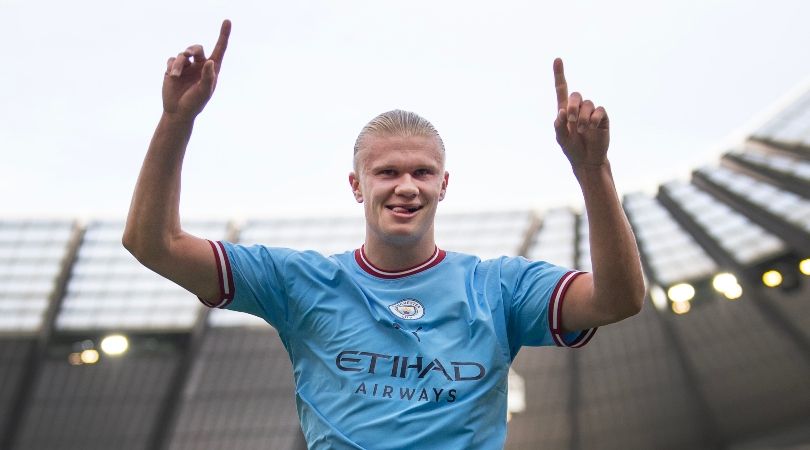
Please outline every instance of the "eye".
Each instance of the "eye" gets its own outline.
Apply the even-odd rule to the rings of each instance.
[[[396,173],[394,169],[382,169],[378,171],[379,176],[380,175],[387,176],[392,176],[396,175]]]
[[[423,169],[418,169],[414,172],[414,176],[419,177],[425,177],[433,173],[430,169],[422,168]]]

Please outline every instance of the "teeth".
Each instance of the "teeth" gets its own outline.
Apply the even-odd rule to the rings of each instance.
[[[418,208],[420,207],[415,207],[409,208],[398,206],[395,206],[391,207],[387,207],[394,212],[403,214],[406,213],[412,213],[420,209]]]

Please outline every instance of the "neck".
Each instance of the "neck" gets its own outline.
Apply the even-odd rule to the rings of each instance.
[[[393,242],[381,240],[372,234],[367,232],[364,247],[364,253],[366,257],[374,266],[387,271],[397,271],[407,269],[423,263],[434,255],[436,248],[435,240],[432,233],[428,233],[423,238],[416,242]]]

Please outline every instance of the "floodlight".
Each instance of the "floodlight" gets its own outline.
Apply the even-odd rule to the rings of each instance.
[[[688,301],[674,301],[671,306],[673,312],[680,315],[685,314],[690,311],[691,307],[691,303]]]
[[[126,337],[122,335],[111,335],[106,337],[101,341],[100,345],[101,349],[104,353],[108,355],[115,356],[120,355],[127,351],[129,345]]]
[[[98,362],[99,358],[99,354],[97,350],[92,349],[88,349],[82,351],[80,355],[81,362],[85,364],[94,364]]]
[[[762,280],[765,285],[772,288],[781,285],[783,281],[783,277],[781,273],[777,270],[769,270],[764,272],[762,276]]]
[[[712,284],[715,290],[723,294],[728,300],[735,300],[741,297],[742,293],[742,288],[733,274],[729,273],[718,273],[713,279]]]
[[[738,284],[734,284],[736,285],[730,287],[726,290],[722,292],[725,297],[730,300],[736,300],[741,297],[743,292],[742,287]]]
[[[666,294],[662,288],[657,285],[653,285],[650,289],[650,297],[654,305],[659,311],[663,311],[667,308],[668,304]]]
[[[668,298],[674,302],[687,302],[693,298],[695,294],[695,290],[693,286],[687,283],[680,283],[670,287],[667,292]]]
[[[525,388],[525,382],[522,376],[509,367],[508,376],[507,416],[507,422],[509,421],[514,413],[519,413],[525,411],[526,407]]]
[[[799,269],[802,274],[806,275],[810,275],[810,258],[806,258],[799,262]]]
[[[738,281],[734,275],[730,273],[718,273],[713,279],[712,284],[715,290],[721,293],[724,293],[738,285]]]

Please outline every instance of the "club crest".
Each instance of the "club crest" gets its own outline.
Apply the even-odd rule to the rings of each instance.
[[[418,300],[409,298],[408,299],[404,299],[396,303],[389,306],[389,310],[396,316],[402,319],[409,320],[414,320],[423,317],[425,312],[423,305]]]

